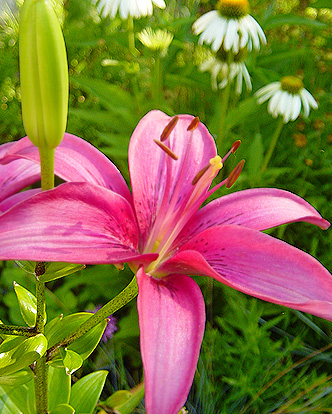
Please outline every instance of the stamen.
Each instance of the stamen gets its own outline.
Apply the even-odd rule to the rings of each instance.
[[[179,117],[177,115],[175,116],[174,116],[166,126],[160,136],[160,141],[162,142],[166,140],[168,138],[175,127],[178,121]]]
[[[234,154],[237,150],[241,144],[241,140],[236,140],[233,144],[231,148],[231,150],[233,153]]]
[[[200,179],[206,171],[210,168],[210,164],[207,165],[202,169],[198,172],[192,181],[192,185],[195,185]]]
[[[225,184],[226,188],[230,188],[236,181],[240,175],[244,166],[245,162],[244,158],[243,160],[242,160],[238,163],[230,174]]]
[[[209,164],[208,164],[199,171],[194,178],[191,185],[195,185],[206,172],[211,168],[212,168],[212,172],[211,172],[210,176],[214,178],[222,167],[223,167],[223,164],[220,155],[219,157],[218,155],[213,158],[209,160]]]
[[[168,147],[160,141],[159,141],[155,139],[154,142],[174,160],[178,160],[178,156]]]
[[[192,131],[196,129],[199,124],[199,122],[200,122],[198,117],[195,117],[191,122],[187,128],[187,131]]]

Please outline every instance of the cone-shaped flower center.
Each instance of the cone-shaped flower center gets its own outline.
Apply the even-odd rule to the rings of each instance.
[[[286,91],[294,95],[299,93],[303,88],[304,86],[302,80],[294,76],[286,76],[281,79],[281,88]]]
[[[250,9],[248,0],[219,0],[216,7],[222,16],[224,16],[228,18],[233,18],[238,19],[242,17],[243,17],[249,13]]]
[[[221,46],[217,52],[216,55],[218,59],[222,62],[229,63],[236,62],[241,62],[247,57],[248,53],[247,48],[243,48],[238,51],[237,53],[233,53],[233,51],[227,51]]]

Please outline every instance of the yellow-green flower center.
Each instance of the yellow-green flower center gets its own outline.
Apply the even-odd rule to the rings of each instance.
[[[281,79],[281,88],[286,91],[294,95],[299,93],[303,88],[303,84],[302,80],[294,76],[286,76]]]
[[[242,62],[246,57],[248,53],[246,48],[240,49],[238,53],[234,53],[231,51],[226,51],[222,45],[218,51],[217,51],[216,55],[221,62],[229,63],[236,62]]]
[[[216,7],[220,14],[228,18],[233,18],[238,19],[248,14],[250,10],[249,4],[248,0],[219,0]]]

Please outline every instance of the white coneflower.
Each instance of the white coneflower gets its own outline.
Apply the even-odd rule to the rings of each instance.
[[[208,70],[211,74],[212,84],[213,90],[218,88],[223,89],[230,82],[236,79],[236,83],[235,90],[236,94],[240,95],[242,91],[243,79],[244,79],[247,89],[247,90],[251,91],[252,87],[249,73],[243,61],[235,61],[229,64],[226,62],[221,60],[214,56],[212,56],[206,60],[199,66],[199,70],[203,72]]]
[[[300,113],[303,104],[304,117],[308,117],[310,111],[310,107],[317,109],[318,105],[312,95],[303,87],[303,83],[299,78],[292,76],[287,76],[282,78],[280,82],[274,82],[265,86],[256,92],[255,95],[259,104],[269,100],[268,107],[268,111],[273,117],[282,116],[284,123],[296,120]]]
[[[173,39],[174,35],[166,30],[158,29],[154,31],[150,28],[146,28],[136,35],[139,40],[140,40],[143,45],[152,50],[159,51],[164,54],[171,43]]]
[[[200,45],[204,42],[211,45],[212,50],[216,51],[222,46],[227,51],[231,50],[235,53],[246,47],[249,51],[253,48],[259,51],[260,43],[266,44],[266,38],[263,30],[257,22],[249,13],[249,5],[248,0],[220,0],[217,4],[217,9],[209,12],[201,16],[193,25],[193,30],[196,35],[200,35],[199,41]]]
[[[164,0],[93,0],[97,5],[98,10],[102,15],[104,17],[110,16],[113,19],[118,11],[122,19],[127,19],[128,17],[132,17],[137,19],[143,17],[152,15],[153,11],[153,4],[161,9],[166,7]]]

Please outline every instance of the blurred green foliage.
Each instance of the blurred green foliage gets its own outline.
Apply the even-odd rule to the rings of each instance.
[[[127,152],[130,135],[141,117],[156,106],[169,114],[188,113],[199,116],[213,135],[217,134],[220,91],[212,91],[210,75],[197,70],[203,56],[190,27],[197,17],[215,6],[216,1],[168,0],[166,10],[155,10],[154,16],[134,21],[134,30],[138,32],[146,27],[163,28],[174,34],[174,39],[162,61],[162,93],[156,102],[152,93],[155,56],[136,39],[136,54],[129,52],[127,26],[119,17],[102,19],[89,0],[67,0],[64,5],[63,28],[67,47],[70,79],[69,119],[67,131],[86,139],[106,154],[119,168],[128,181]],[[260,164],[277,123],[266,111],[266,105],[258,106],[252,93],[244,91],[240,98],[232,93],[225,128],[227,133],[221,153],[236,139],[243,140],[233,165],[244,157],[247,161],[245,169],[232,191],[252,187],[278,187],[294,192],[313,204],[325,218],[331,221],[332,181],[332,85],[332,13],[330,0],[251,0],[251,12],[266,31],[268,45],[249,55],[246,64],[252,78],[253,91],[286,75],[298,75],[319,103],[319,109],[311,112],[308,120],[302,117],[285,125],[268,169],[263,175],[258,174]],[[331,382],[332,366],[332,349],[316,352],[330,344],[330,322],[254,299],[216,284],[212,287],[202,278],[197,278],[207,299],[209,319],[195,382],[187,406],[190,413],[330,413],[332,404]],[[85,270],[47,283],[47,307],[49,320],[59,315],[93,309],[113,297],[129,283],[132,274],[128,268],[120,272],[111,266],[89,266]],[[103,394],[104,400],[115,390],[133,387],[143,379],[139,348],[137,314],[134,302],[117,313],[118,330],[112,339],[100,347],[76,374],[77,378],[94,369],[106,369],[110,371]],[[24,135],[21,115],[18,64],[18,33],[17,14],[4,7],[1,11],[0,44],[0,143],[16,140]],[[308,224],[296,223],[269,232],[317,257],[328,269],[332,269],[332,231],[324,232]],[[1,263],[0,289],[3,299],[0,306],[0,320],[15,324],[23,324],[13,287],[13,280],[33,292],[34,278],[11,263]],[[136,412],[144,412],[141,404]],[[217,196],[226,192],[220,189]]]

